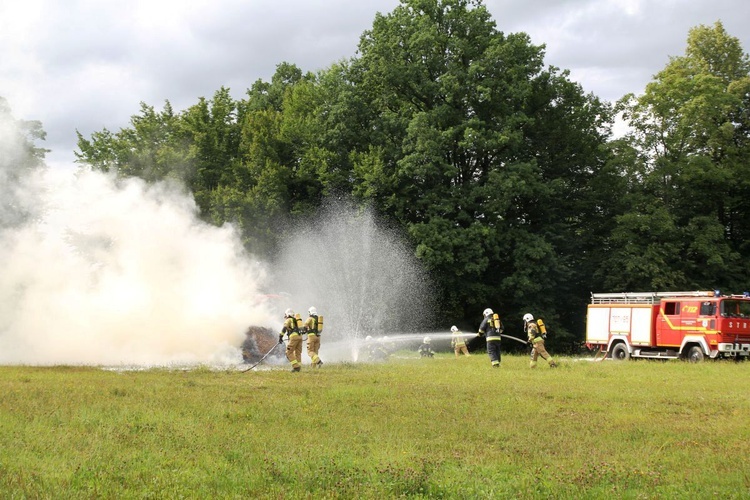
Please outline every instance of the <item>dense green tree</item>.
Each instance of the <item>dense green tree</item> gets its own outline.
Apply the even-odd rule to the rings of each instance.
[[[45,155],[49,150],[38,146],[37,141],[46,140],[46,133],[43,129],[41,122],[34,120],[19,120],[14,117],[9,102],[0,95],[0,172],[7,180],[18,179],[20,172],[44,166]]]
[[[543,65],[544,48],[532,45],[527,35],[499,33],[488,12],[479,0],[406,0],[389,15],[377,15],[372,29],[363,34],[359,49],[361,56],[352,63],[351,79],[372,113],[366,128],[370,134],[368,149],[359,151],[353,169],[356,179],[355,194],[373,201],[381,212],[405,225],[421,260],[436,275],[443,291],[443,309],[448,315],[476,322],[476,316],[487,304],[515,316],[528,308],[557,322],[571,304],[571,293],[581,284],[579,247],[586,243],[593,248],[585,219],[596,203],[587,184],[590,177],[604,165],[608,108],[568,79],[567,73]]]
[[[93,133],[90,139],[85,138],[78,132],[78,150],[75,154],[78,164],[84,164],[96,170],[115,173],[122,177],[139,177],[151,182],[170,178],[189,181],[192,177],[192,170],[187,159],[187,143],[182,140],[178,124],[179,118],[175,114],[170,103],[166,101],[162,111],[158,111],[152,106],[141,103],[140,114],[131,116],[130,126],[114,133],[105,128],[101,131]]]
[[[33,171],[43,168],[45,155],[49,151],[37,145],[37,141],[44,140],[46,136],[40,121],[17,120],[13,115],[9,104],[6,99],[0,96],[0,229],[15,226],[27,220],[31,215],[29,211],[28,197],[39,193],[29,193],[19,189],[23,180]]]
[[[685,55],[673,58],[646,88],[643,96],[625,96],[620,106],[633,131],[630,138],[642,167],[637,171],[628,195],[633,207],[628,214],[618,219],[612,242],[618,242],[619,250],[611,253],[604,264],[609,271],[608,285],[615,288],[663,289],[724,287],[736,290],[744,289],[750,284],[742,263],[747,254],[750,223],[746,217],[750,192],[749,162],[750,156],[748,111],[750,82],[750,62],[737,39],[728,35],[718,21],[713,27],[700,26],[690,30]],[[648,228],[651,237],[647,237],[635,227]],[[644,265],[647,258],[653,259],[649,265]]]

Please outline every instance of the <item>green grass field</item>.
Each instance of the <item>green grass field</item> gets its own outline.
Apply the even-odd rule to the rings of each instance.
[[[750,363],[712,362],[698,363],[643,361],[597,363],[560,358],[562,366],[554,371],[543,364],[531,371],[526,356],[504,356],[501,369],[492,369],[485,354],[458,359],[443,353],[432,359],[394,359],[384,364],[326,364],[322,369],[293,374],[284,369],[258,371],[156,370],[118,372],[87,367],[0,367],[0,498],[315,498],[750,498]]]

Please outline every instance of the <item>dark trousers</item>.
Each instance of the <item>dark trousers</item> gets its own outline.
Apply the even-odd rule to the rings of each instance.
[[[489,340],[486,342],[487,348],[487,352],[491,361],[492,365],[499,365],[501,361],[501,341],[497,340]]]

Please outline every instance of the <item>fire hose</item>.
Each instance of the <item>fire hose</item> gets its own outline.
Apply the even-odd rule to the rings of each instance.
[[[528,342],[519,338],[512,336],[504,334],[500,334],[501,337],[512,339],[522,343],[528,345]]]
[[[529,344],[528,342],[519,338],[512,336],[504,334],[498,334],[502,337],[511,339],[527,345]]]
[[[243,373],[251,370],[257,366],[261,363],[275,350],[277,346],[282,344],[276,343],[275,343],[273,347],[257,362],[248,368],[240,371]]]

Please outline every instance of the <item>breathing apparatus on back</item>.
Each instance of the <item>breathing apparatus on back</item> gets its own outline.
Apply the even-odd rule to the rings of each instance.
[[[538,335],[536,336],[546,339],[547,330],[545,324],[541,318],[536,320],[535,324],[536,323]],[[523,317],[524,327],[524,332],[527,332],[529,323],[534,323],[534,318],[530,313],[526,313]]]
[[[544,323],[541,318],[537,320],[537,324],[539,329],[540,334],[542,338],[546,339],[546,333],[547,335],[546,327]]]
[[[505,330],[497,312],[492,315],[491,323],[492,325],[498,332],[502,333]]]
[[[317,311],[315,307],[309,307],[308,313],[310,317],[314,318],[314,331],[311,330],[309,333],[312,333],[318,335],[322,334],[323,326],[323,316],[317,314]]]

